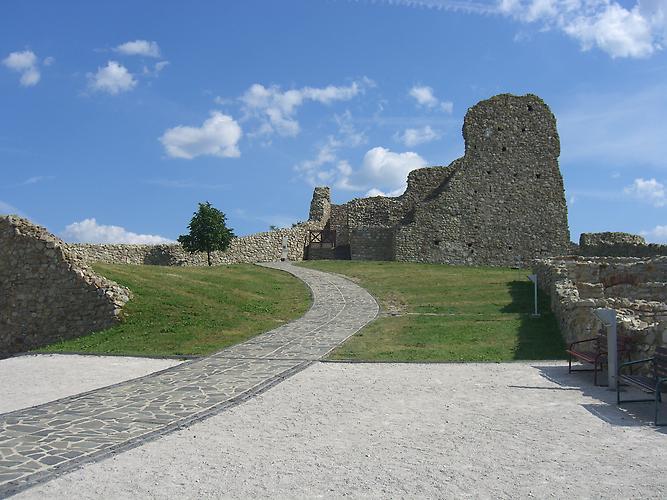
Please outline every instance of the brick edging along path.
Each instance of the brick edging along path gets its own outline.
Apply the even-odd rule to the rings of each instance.
[[[205,358],[187,362],[147,376],[37,406],[0,415],[0,498],[6,497],[87,463],[136,446],[240,403],[264,391],[319,359],[375,318],[378,312],[378,304],[369,293],[345,278],[284,263],[261,264],[290,273],[305,282],[312,291],[313,303],[309,311],[301,318]]]

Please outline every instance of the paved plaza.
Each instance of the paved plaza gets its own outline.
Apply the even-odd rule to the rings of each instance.
[[[0,415],[0,498],[53,478],[86,462],[98,460],[186,426],[246,400],[300,371],[323,356],[374,318],[378,311],[378,305],[372,296],[349,280],[321,272],[293,266],[288,263],[272,263],[265,266],[286,271],[303,280],[312,290],[313,306],[302,318],[203,359],[187,362],[154,374],[34,407]]]

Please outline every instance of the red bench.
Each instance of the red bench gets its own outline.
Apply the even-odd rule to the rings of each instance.
[[[594,384],[598,386],[597,379],[598,373],[607,362],[607,337],[605,333],[600,333],[597,336],[573,342],[566,351],[569,356],[568,374],[574,371],[594,371]],[[632,341],[628,336],[617,335],[617,349],[619,360],[623,354],[629,359]],[[594,365],[592,369],[572,369],[572,363],[573,359],[577,359],[581,362]]]
[[[619,366],[617,384],[617,404],[635,402],[644,402],[655,401],[655,418],[654,422],[656,426],[667,425],[667,422],[660,423],[658,417],[660,403],[662,400],[661,392],[667,390],[667,347],[657,347],[653,358],[646,359],[624,363]],[[637,387],[643,391],[649,393],[653,393],[655,397],[648,399],[638,399],[621,401],[620,396],[620,389],[621,383]],[[648,375],[636,375],[623,373],[624,368],[638,365],[646,363],[652,364],[652,372]]]

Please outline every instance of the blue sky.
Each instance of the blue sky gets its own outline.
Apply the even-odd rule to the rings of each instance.
[[[0,17],[0,213],[19,213],[69,241],[150,242],[173,240],[183,233],[198,202],[207,200],[227,214],[229,224],[239,236],[306,219],[313,185],[331,185],[335,203],[376,193],[397,194],[404,188],[406,172],[419,166],[446,165],[463,154],[462,123],[467,107],[498,93],[539,94],[557,116],[561,142],[560,164],[565,183],[573,241],[583,232],[616,230],[644,234],[648,241],[667,242],[667,61],[663,47],[667,42],[667,0],[458,0],[364,1],[332,0],[230,1],[60,2],[24,0],[1,3]]]

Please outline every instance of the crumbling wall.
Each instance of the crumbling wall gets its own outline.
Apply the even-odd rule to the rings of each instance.
[[[331,212],[328,188],[317,188],[313,195],[309,220],[294,227],[258,233],[233,239],[229,247],[223,252],[213,252],[211,258],[213,265],[222,265],[240,263],[270,262],[281,260],[283,239],[286,236],[288,243],[288,260],[295,261],[304,260],[304,244],[308,230],[320,230],[326,224]],[[143,264],[173,266],[207,266],[207,257],[205,253],[189,253],[179,244],[144,245],[122,244],[66,244],[71,253],[87,263],[98,262],[117,264]]]
[[[642,236],[620,232],[604,232],[600,233],[581,233],[580,238],[579,245],[577,249],[577,254],[585,256],[639,257],[646,257],[667,255],[667,245],[655,244],[647,244],[645,240]]]
[[[45,345],[61,339],[75,337],[110,327],[118,321],[121,310],[130,297],[129,290],[96,274],[68,251],[67,245],[44,229],[24,219],[13,216],[0,217],[0,357]]]
[[[370,238],[375,237],[377,248],[383,245],[388,234],[393,234],[392,259],[406,261],[485,265],[524,265],[536,258],[569,253],[571,248],[563,183],[558,164],[560,147],[555,118],[545,103],[535,95],[517,96],[503,94],[481,102],[468,110],[464,122],[465,155],[447,167],[434,167],[415,170],[409,174],[407,192],[398,198],[376,197],[353,201],[341,206],[332,206],[332,221],[345,242],[354,229],[383,227],[391,231],[369,231]],[[366,247],[373,246],[373,241],[362,241]]]
[[[597,308],[610,308],[616,310],[619,334],[628,336],[636,340],[638,355],[649,357],[657,345],[667,345],[667,257],[659,257],[642,259],[632,258],[592,258],[571,256],[537,260],[533,268],[538,277],[538,286],[550,294],[552,309],[559,323],[561,331],[567,343],[594,336],[603,328],[593,311]]]

